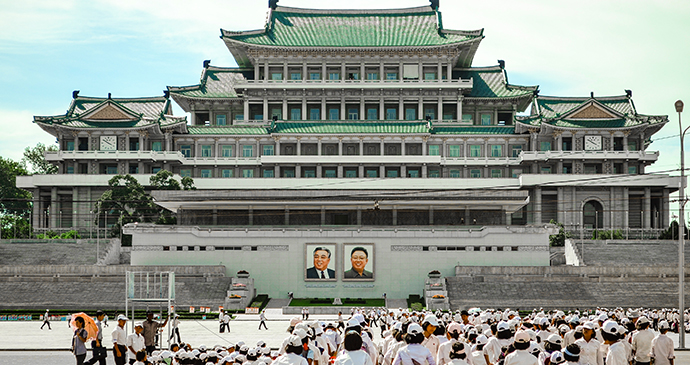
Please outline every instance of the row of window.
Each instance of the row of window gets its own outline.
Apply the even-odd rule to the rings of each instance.
[[[364,167],[364,177],[369,178],[377,178],[381,177],[392,178],[397,178],[401,177],[401,169],[398,167],[389,167],[385,168],[383,177],[379,167]],[[256,177],[271,178],[275,178],[275,170],[271,168],[256,169],[252,168],[239,169],[239,177],[246,178],[252,178]],[[315,167],[302,167],[300,174],[302,178],[317,178],[317,172]],[[408,167],[405,173],[407,178],[421,178],[421,168]],[[359,178],[359,173],[358,168],[343,168],[343,174],[345,178]],[[290,168],[281,168],[280,173],[280,177],[287,178],[292,178],[296,177],[296,169],[292,167]],[[235,177],[235,169],[219,169],[219,178],[231,178]],[[337,178],[337,169],[324,167],[322,176],[325,178]],[[504,169],[492,169],[488,172],[491,178],[504,178]],[[469,169],[469,178],[483,178],[483,169]],[[213,178],[213,169],[200,169],[199,177],[204,178]],[[429,169],[426,174],[430,178],[441,178],[441,169]],[[448,177],[453,178],[462,178],[462,170],[458,169],[450,169],[448,172]],[[180,172],[181,177],[192,176],[192,169],[182,169]],[[522,174],[522,169],[512,169],[512,176],[515,178]]]

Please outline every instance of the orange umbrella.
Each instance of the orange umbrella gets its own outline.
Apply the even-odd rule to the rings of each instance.
[[[94,320],[89,316],[85,313],[81,312],[77,313],[71,315],[70,326],[74,332],[77,328],[75,321],[76,317],[80,317],[84,319],[85,327],[84,327],[88,334],[87,340],[96,340],[98,332],[98,328]]]

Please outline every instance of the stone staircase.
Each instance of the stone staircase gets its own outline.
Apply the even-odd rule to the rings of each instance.
[[[601,278],[582,278],[574,281],[566,280],[552,280],[548,278],[524,278],[516,277],[504,278],[498,277],[446,277],[451,309],[468,309],[472,307],[491,308],[512,308],[529,309],[542,307],[565,309],[588,308],[599,306],[610,307],[650,307],[661,308],[678,306],[678,286],[676,278],[658,278],[654,281],[636,281],[636,279],[616,281],[601,281]],[[686,284],[686,303],[690,298],[690,284]]]
[[[638,265],[649,266],[670,266],[677,265],[678,261],[678,246],[676,241],[658,241],[646,243],[636,243],[609,241],[605,242],[597,241],[585,241],[584,250],[581,243],[577,240],[573,240],[573,246],[577,251],[579,257],[583,259],[586,266],[634,266]],[[685,252],[686,257],[690,257],[690,245],[685,245]]]
[[[51,240],[47,243],[45,240],[15,239],[13,240],[0,240],[0,265],[91,265],[96,264],[97,242],[95,239],[64,240]],[[111,240],[100,240],[101,255],[105,255],[105,250]]]

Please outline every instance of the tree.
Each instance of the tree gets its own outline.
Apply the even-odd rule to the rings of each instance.
[[[30,211],[30,203],[32,195],[27,191],[20,189],[16,187],[16,176],[29,175],[26,169],[22,164],[9,159],[0,158],[0,215],[4,215],[9,214],[21,216],[28,216]]]
[[[48,162],[45,158],[45,151],[56,151],[59,149],[54,144],[47,147],[43,143],[38,143],[34,148],[26,147],[21,161],[23,165],[30,166],[32,174],[56,174],[58,171],[58,167]]]
[[[566,232],[563,224],[558,222],[554,220],[552,220],[548,223],[556,225],[559,229],[559,232],[557,234],[549,236],[550,246],[554,247],[557,246],[565,246],[565,239],[571,238],[571,232]]]

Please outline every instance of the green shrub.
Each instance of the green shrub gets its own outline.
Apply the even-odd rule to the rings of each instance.
[[[572,236],[570,232],[566,232],[563,224],[558,222],[554,220],[552,220],[548,223],[556,225],[559,229],[559,232],[557,234],[549,236],[550,247],[562,246],[566,245],[564,241]]]
[[[613,239],[617,240],[624,239],[624,237],[621,231],[619,230],[609,231],[611,230],[602,230],[598,231],[596,229],[593,233],[592,239],[599,240],[606,240]]]

